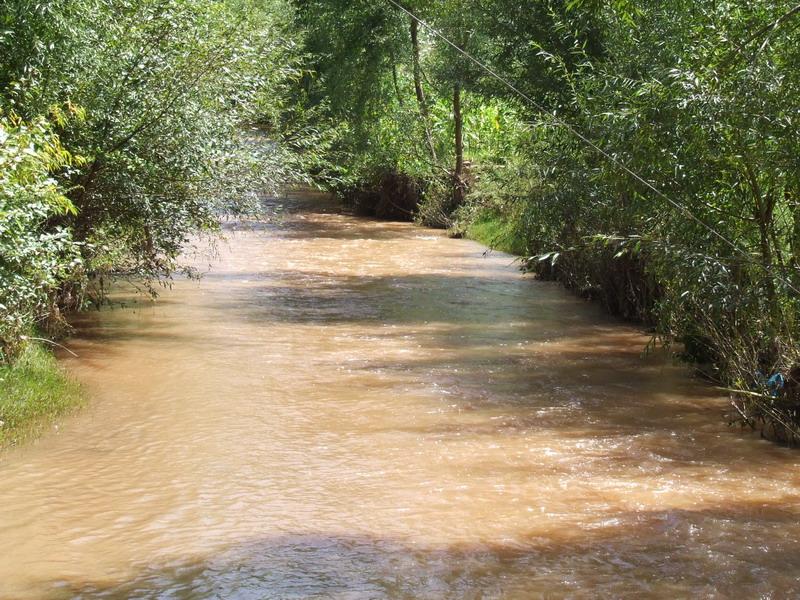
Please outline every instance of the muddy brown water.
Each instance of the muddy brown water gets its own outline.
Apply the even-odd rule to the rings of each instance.
[[[293,198],[280,222],[228,233],[217,258],[196,257],[196,264],[209,272],[199,281],[180,281],[155,304],[142,303],[85,316],[65,365],[88,389],[91,405],[36,442],[0,456],[0,598],[556,598],[635,597],[782,598],[800,595],[800,456],[724,425],[725,401],[663,356],[640,357],[647,338],[552,285],[521,276],[509,256],[405,224],[371,222],[340,214],[326,200]]]

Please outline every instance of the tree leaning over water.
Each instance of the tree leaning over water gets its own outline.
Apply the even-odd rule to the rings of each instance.
[[[318,132],[299,120],[289,103],[289,93],[303,68],[290,6],[280,1],[140,0],[12,0],[0,7],[0,116],[3,134],[3,158],[17,167],[4,173],[0,211],[13,217],[0,236],[4,286],[13,281],[15,300],[2,302],[0,345],[6,358],[15,352],[21,334],[37,324],[52,324],[59,308],[82,305],[86,290],[103,284],[103,273],[125,274],[154,281],[169,275],[178,266],[177,257],[193,232],[216,229],[220,213],[253,210],[256,190],[273,190],[282,182],[302,177],[297,150],[314,142]],[[21,245],[13,231],[22,231],[35,241]],[[11,297],[4,287],[3,300]],[[61,246],[52,246],[56,235]]]

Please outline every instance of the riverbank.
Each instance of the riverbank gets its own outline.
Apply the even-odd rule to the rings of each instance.
[[[519,239],[514,230],[512,223],[498,216],[483,214],[467,225],[464,235],[467,238],[482,244],[492,250],[496,250],[517,256],[523,256],[525,252],[524,240]]]
[[[51,352],[41,346],[33,344],[28,347],[14,364],[0,366],[0,449],[17,444],[40,433],[57,418],[82,405],[84,401],[84,396],[78,383],[73,380],[64,372]]]

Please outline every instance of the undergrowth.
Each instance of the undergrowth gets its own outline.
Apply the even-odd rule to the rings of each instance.
[[[84,399],[80,386],[63,372],[52,353],[39,346],[29,344],[12,365],[0,365],[0,448],[15,445],[38,434],[56,418],[80,406]]]

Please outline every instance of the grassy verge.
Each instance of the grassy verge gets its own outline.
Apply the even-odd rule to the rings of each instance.
[[[0,448],[16,444],[37,434],[56,417],[82,404],[83,396],[79,385],[68,377],[59,366],[54,356],[42,347],[30,345],[13,365],[0,366],[0,444]]]
[[[486,213],[481,215],[467,227],[466,236],[494,250],[520,256],[526,255],[525,241],[519,236],[512,222],[496,215]]]

